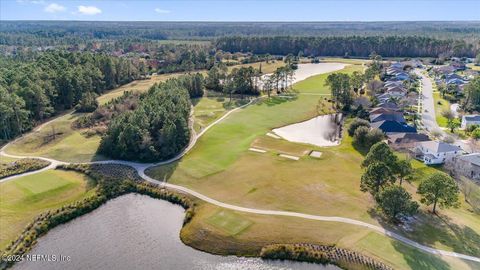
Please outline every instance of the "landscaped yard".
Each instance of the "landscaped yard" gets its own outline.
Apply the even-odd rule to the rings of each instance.
[[[18,179],[0,184],[0,250],[4,248],[10,241],[14,240],[27,224],[32,221],[35,216],[47,210],[58,208],[68,203],[82,199],[89,195],[88,188],[88,177],[81,174],[69,171],[55,170],[49,170],[44,172],[32,175],[22,177]]]
[[[73,129],[71,125],[81,114],[67,114],[48,123],[40,129],[26,135],[21,139],[9,145],[5,151],[11,154],[27,156],[41,156],[69,162],[83,162],[102,159],[102,157],[96,154],[97,149],[100,141],[100,136],[96,135],[89,136],[83,133],[84,130]]]
[[[450,104],[446,99],[442,98],[440,92],[434,92],[433,94],[435,110],[436,120],[439,126],[442,127],[446,127],[447,125],[447,120],[443,115],[442,117],[442,112],[446,110],[450,110]]]

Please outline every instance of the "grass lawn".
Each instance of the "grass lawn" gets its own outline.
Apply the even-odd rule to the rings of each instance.
[[[473,70],[475,70],[480,71],[480,66],[474,65],[476,64],[471,63],[471,64],[466,65]]]
[[[316,115],[315,107],[321,96],[301,95],[302,92],[328,94],[328,88],[323,85],[327,75],[318,75],[296,84],[294,88],[300,93],[296,99],[288,99],[272,98],[247,107],[229,116],[229,118],[215,126],[200,139],[192,151],[180,161],[169,166],[168,170],[161,167],[149,170],[148,174],[154,177],[190,187],[219,200],[247,207],[292,211],[331,216],[344,216],[387,227],[425,244],[475,255],[480,255],[476,242],[480,233],[480,219],[468,211],[468,206],[457,209],[441,211],[443,215],[450,218],[442,221],[442,225],[434,225],[442,219],[433,218],[427,213],[419,215],[419,224],[412,233],[384,224],[373,215],[370,210],[374,205],[371,196],[360,191],[359,184],[362,171],[360,164],[364,157],[352,145],[351,138],[346,136],[340,146],[320,148],[265,137],[265,133],[274,128],[308,119]],[[322,230],[320,236],[307,234],[294,240],[299,242],[322,238],[326,243],[341,243],[355,247],[358,240],[365,235],[353,235],[351,239],[340,240],[347,230],[355,232],[351,225],[348,229],[338,224],[329,227],[328,231]],[[322,151],[322,157],[318,160],[304,155],[298,162],[277,157],[277,153],[286,150],[298,153],[311,150]],[[248,151],[253,145],[270,151],[262,154]],[[347,66],[344,72],[350,72],[363,69],[361,65]],[[277,239],[278,235],[270,232],[269,227],[265,233],[264,239]],[[245,231],[253,230],[259,226],[258,222],[249,218],[255,223]],[[297,229],[308,232],[303,226],[305,222],[300,220]],[[212,231],[219,229],[209,224]],[[371,254],[375,254],[376,250],[372,247]],[[333,239],[325,235],[335,235]],[[243,239],[244,231],[242,237],[228,236]],[[230,250],[235,254],[235,247]],[[448,226],[457,227],[451,230]]]
[[[74,162],[83,162],[102,159],[101,156],[96,155],[96,151],[99,145],[100,140],[100,136],[94,135],[89,137],[83,134],[83,130],[76,130],[71,127],[73,121],[78,118],[81,114],[67,114],[58,118],[44,126],[39,130],[29,133],[19,140],[8,146],[5,152],[18,155],[43,156],[63,161]],[[55,130],[56,138],[50,141],[45,140],[51,136]]]
[[[231,235],[236,235],[238,234],[250,226],[252,223],[251,221],[237,214],[232,211],[222,209],[217,212],[213,215],[208,218],[207,222],[216,227],[220,229],[225,231]]]
[[[450,103],[446,100],[442,98],[440,92],[433,92],[435,110],[436,120],[437,122],[440,127],[446,127],[447,125],[447,120],[443,115],[442,117],[441,113],[446,110],[450,110]]]
[[[285,62],[276,60],[277,61],[269,61],[269,63],[264,62],[266,61],[252,63],[235,65],[236,66],[229,66],[228,69],[229,72],[235,68],[246,67],[253,67],[257,69],[259,69],[261,64],[262,73],[265,74],[273,73],[277,68],[285,66]]]
[[[145,92],[152,86],[156,83],[163,82],[171,78],[175,78],[181,75],[188,73],[189,72],[181,72],[177,73],[161,74],[151,76],[151,78],[143,80],[138,80],[131,82],[127,84],[114,89],[98,97],[97,100],[100,105],[104,104],[113,99],[122,96],[125,91],[141,92]],[[198,72],[205,75],[207,73],[204,71],[193,71],[190,73],[194,73]]]
[[[37,215],[47,210],[57,208],[63,205],[83,198],[89,195],[88,188],[88,178],[81,174],[75,172],[58,170],[50,170],[36,174],[22,177],[14,181],[10,181],[0,184],[0,249],[2,249],[21,232],[26,225]]]
[[[200,132],[202,130],[207,126],[219,118],[225,113],[229,110],[242,105],[242,104],[246,104],[247,100],[235,99],[230,100],[222,96],[208,96],[204,96],[206,97],[191,99],[194,106],[194,128],[196,132]]]
[[[433,270],[462,269],[478,269],[478,264],[471,263],[453,258],[441,257],[426,253],[371,231],[355,226],[339,223],[321,222],[289,217],[279,217],[260,215],[238,212],[234,212],[238,218],[249,220],[253,223],[239,234],[235,234],[211,224],[210,217],[222,211],[221,208],[204,203],[200,203],[196,210],[195,218],[182,229],[181,234],[182,241],[198,249],[225,255],[229,254],[248,255],[255,256],[263,246],[273,243],[297,243],[332,244],[352,250],[358,251],[368,256],[379,259],[396,269],[429,269]]]
[[[171,78],[175,78],[181,75],[189,73],[200,73],[206,75],[206,70],[198,70],[200,71],[183,72],[164,74],[153,75],[150,79],[142,80],[137,80],[109,91],[109,92],[98,97],[97,100],[100,104],[104,104],[113,99],[122,95],[126,91],[140,92],[144,92],[148,90],[153,84],[166,81],[166,80]],[[285,65],[284,61],[276,61],[268,63],[264,62],[260,62],[248,64],[242,64],[233,66],[229,66],[228,69],[230,71],[234,68],[251,66],[255,68],[259,68],[260,64],[262,65],[262,73],[270,73],[277,69],[277,68]]]

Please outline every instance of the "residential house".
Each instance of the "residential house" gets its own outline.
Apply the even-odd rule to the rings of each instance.
[[[462,117],[461,128],[463,129],[465,129],[469,126],[474,125],[480,125],[480,115],[465,115]]]
[[[417,143],[415,149],[414,148],[415,157],[423,161],[426,165],[442,164],[446,162],[451,162],[454,158],[462,153],[462,149],[458,146],[438,141],[428,141],[422,142]]]
[[[376,114],[392,112],[398,111],[396,110],[380,107],[376,107],[370,110],[370,114]]]
[[[430,139],[427,135],[419,133],[391,133],[387,135],[388,139],[388,144],[393,148],[397,150],[401,150],[414,149],[417,143],[419,142],[430,141]]]
[[[404,123],[400,123],[396,121],[392,120],[384,120],[372,123],[371,124],[371,128],[377,128],[381,130],[385,133],[387,134],[392,133],[415,133],[417,132],[416,128],[408,125]]]
[[[396,103],[390,102],[381,102],[377,107],[393,110],[400,110],[400,109]]]
[[[472,180],[480,181],[480,153],[471,153],[473,154],[461,155],[454,158],[452,163],[454,171],[457,175],[461,175]]]
[[[458,61],[456,61],[450,64],[450,66],[452,66],[457,71],[465,70],[466,69],[466,65],[465,63]]]
[[[388,120],[389,121],[396,121],[400,123],[406,123],[402,112],[386,112],[384,113],[374,114],[370,114],[369,118],[371,123]]]

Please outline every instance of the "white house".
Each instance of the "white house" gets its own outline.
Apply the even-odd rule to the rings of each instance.
[[[420,142],[416,144],[415,150],[415,156],[426,164],[429,165],[437,164],[441,164],[452,161],[454,158],[462,153],[462,149],[458,146],[442,142],[436,141],[428,141],[424,142]]]
[[[464,115],[462,118],[461,128],[464,129],[468,127],[468,126],[475,125],[480,125],[480,115]]]

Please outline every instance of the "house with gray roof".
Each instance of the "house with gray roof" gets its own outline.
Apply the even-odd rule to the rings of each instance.
[[[374,114],[370,114],[369,118],[372,123],[376,122],[381,121],[387,120],[396,121],[400,123],[406,123],[405,119],[402,112],[383,112],[385,113]]]
[[[461,128],[461,129],[465,129],[469,126],[474,125],[480,125],[480,115],[465,115],[462,117]]]
[[[423,161],[426,165],[442,164],[446,162],[451,162],[458,155],[462,154],[463,150],[458,146],[439,141],[427,141],[425,142],[421,142],[417,143],[414,152],[416,158]]]
[[[454,159],[452,163],[455,174],[460,175],[461,175],[472,180],[480,181],[480,153],[473,153],[471,154],[470,154],[458,156]]]
[[[397,150],[406,150],[415,148],[416,144],[419,142],[430,141],[430,139],[426,134],[418,133],[391,133],[387,135],[388,140],[387,141],[389,145],[393,148]]]

